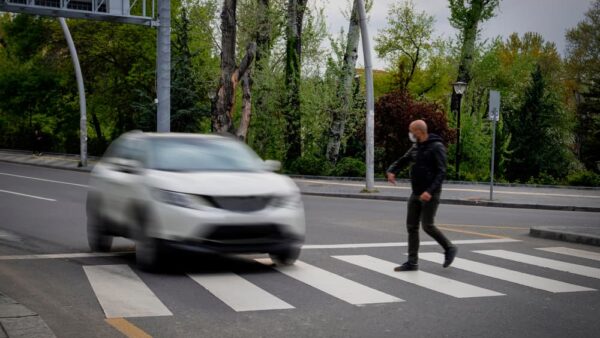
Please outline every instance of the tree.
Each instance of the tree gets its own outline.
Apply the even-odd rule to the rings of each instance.
[[[172,60],[173,58],[171,93],[171,130],[175,132],[194,132],[198,131],[198,122],[202,111],[197,107],[200,100],[197,82],[194,76],[192,61],[192,53],[190,49],[190,23],[186,6],[181,6],[179,10],[179,14],[174,23],[174,27],[175,39],[172,45]]]
[[[289,163],[302,155],[301,123],[300,93],[301,77],[302,55],[302,32],[304,15],[306,8],[307,0],[288,0],[287,15],[286,40],[286,53],[285,76],[287,95],[285,115],[286,123],[286,139],[287,143],[286,162]]]
[[[451,25],[460,31],[460,35],[462,43],[458,70],[457,81],[469,83],[472,75],[471,70],[474,58],[475,48],[475,44],[479,30],[479,24],[493,17],[500,0],[449,0],[449,5],[451,13],[450,20]],[[459,108],[459,96],[453,92],[451,100],[451,112],[457,112]]]
[[[600,0],[596,0],[585,15],[585,19],[574,28],[569,30],[566,35],[567,41],[567,65],[569,72],[573,76],[574,86],[573,90],[575,95],[577,108],[576,145],[576,152],[579,158],[588,169],[600,172],[597,164],[600,159],[600,78],[600,33]]]
[[[414,100],[408,92],[397,90],[393,92],[383,96],[378,99],[375,106],[375,145],[381,155],[375,167],[381,172],[390,164],[406,151],[411,145],[408,136],[408,128],[410,123],[417,119],[423,119],[427,123],[429,132],[437,134],[444,139],[446,145],[453,140],[455,136],[455,131],[449,128],[446,114],[438,104]]]
[[[416,14],[414,3],[410,1],[400,3],[392,4],[388,12],[388,28],[384,29],[376,38],[376,45],[375,49],[379,56],[388,60],[388,61],[396,71],[397,80],[399,89],[403,90],[407,90],[409,84],[412,80],[421,62],[426,59],[431,51],[431,36],[433,31],[434,17],[423,12]]]
[[[256,42],[251,42],[247,47],[246,54],[236,69],[236,27],[237,23],[236,18],[237,0],[224,0],[221,15],[221,74],[219,86],[216,97],[213,102],[212,117],[212,129],[214,132],[227,133],[233,133],[233,111],[235,99],[235,90],[240,81],[249,69],[255,56],[256,48]]]
[[[539,64],[531,75],[530,87],[526,90],[523,103],[518,109],[506,112],[505,125],[511,135],[509,148],[512,153],[507,165],[506,177],[510,179],[525,182],[542,174],[550,175],[556,178],[562,178],[568,173],[569,165],[572,161],[567,143],[568,131],[569,120],[566,114],[561,108],[555,93],[549,91],[540,65]]]
[[[351,108],[352,100],[352,87],[358,53],[357,53],[360,36],[360,31],[357,2],[358,1],[354,0],[349,20],[349,27],[346,42],[346,46],[343,58],[343,64],[339,76],[338,91],[338,97],[341,102],[339,106],[331,108],[331,124],[329,130],[329,139],[326,151],[326,156],[329,161],[333,163],[337,163],[341,143],[345,130],[346,122],[346,118]]]

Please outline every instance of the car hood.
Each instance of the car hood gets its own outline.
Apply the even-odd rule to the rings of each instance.
[[[146,176],[149,181],[150,186],[160,189],[185,193],[212,196],[245,196],[268,195],[287,195],[300,192],[295,183],[288,177],[270,172],[184,172],[186,173],[149,170]]]

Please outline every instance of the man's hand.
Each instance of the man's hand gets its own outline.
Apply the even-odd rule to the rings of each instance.
[[[432,196],[427,192],[423,192],[420,196],[420,200],[425,202],[429,202],[431,200]]]
[[[388,182],[392,184],[392,185],[396,185],[396,178],[395,174],[391,173],[387,172],[389,173],[386,173]]]

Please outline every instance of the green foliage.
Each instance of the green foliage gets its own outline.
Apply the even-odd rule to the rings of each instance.
[[[566,181],[569,185],[580,186],[585,186],[596,187],[600,186],[600,175],[592,171],[588,170],[584,170],[582,171],[578,171],[570,174],[566,177]]]
[[[312,155],[305,155],[297,159],[292,162],[289,167],[288,172],[293,174],[310,175],[322,176],[329,175],[333,169],[333,165],[328,161],[324,158],[319,157]]]
[[[335,166],[331,172],[331,176],[344,177],[364,177],[366,172],[366,166],[364,160],[362,160],[350,157],[346,157],[338,161]]]
[[[510,148],[513,153],[508,165],[506,176],[510,179],[524,181],[531,177],[538,177],[542,172],[560,179],[567,174],[572,157],[567,146],[567,136],[565,127],[569,125],[569,121],[553,93],[549,92],[539,65],[532,74],[532,82],[525,94],[524,103],[516,110],[506,113],[506,126],[512,136],[510,144]]]

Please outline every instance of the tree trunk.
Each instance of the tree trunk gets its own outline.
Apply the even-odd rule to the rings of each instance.
[[[307,0],[288,0],[288,5],[286,38],[286,73],[287,105],[285,114],[286,122],[286,136],[287,146],[286,161],[288,164],[301,156],[301,121],[300,98],[301,64],[302,29],[303,17],[306,7]]]
[[[342,137],[344,136],[346,119],[352,106],[352,86],[355,73],[356,62],[358,57],[357,51],[360,37],[360,30],[358,14],[357,1],[354,0],[348,29],[346,50],[344,56],[344,61],[338,87],[338,94],[341,100],[341,106],[332,110],[332,119],[329,134],[329,141],[327,147],[326,157],[331,163],[336,163],[338,159]]]
[[[221,31],[222,35],[221,42],[221,75],[219,87],[216,97],[213,101],[212,118],[212,128],[213,132],[221,132],[219,133],[229,132],[232,126],[232,120],[231,111],[233,106],[235,90],[232,80],[236,66],[235,61],[236,31],[236,14],[237,0],[224,0],[221,15]]]
[[[242,99],[242,112],[240,124],[237,130],[236,135],[240,140],[245,141],[247,137],[248,129],[249,127],[252,110],[251,83],[252,85],[251,72],[247,71],[242,78],[242,88],[243,92]]]

